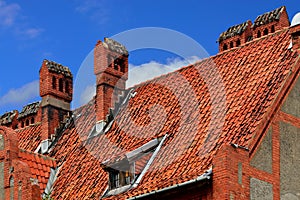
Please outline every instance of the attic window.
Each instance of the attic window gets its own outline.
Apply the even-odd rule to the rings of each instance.
[[[257,33],[257,38],[260,38],[261,36],[261,32],[259,30]]]
[[[126,191],[131,188],[137,187],[144,175],[145,175],[162,146],[167,136],[166,134],[165,136],[157,139],[154,139],[134,150],[123,155],[123,159],[119,159],[116,161],[111,161],[109,160],[101,164],[103,169],[109,173],[109,188],[103,195],[103,197],[107,196],[116,195]]]
[[[24,128],[24,121],[22,121],[21,124],[21,128]]]
[[[128,170],[124,171],[112,170],[109,174],[109,181],[110,185],[109,186],[110,190],[122,187],[123,186],[129,185],[133,181],[133,177],[134,177],[130,171]]]
[[[31,124],[34,124],[35,122],[35,120],[33,116],[31,119]]]
[[[263,35],[268,35],[268,30],[269,29],[265,28],[263,33],[265,34]]]
[[[29,119],[27,119],[25,123],[27,127],[28,125],[29,127]]]
[[[228,47],[226,43],[225,45],[224,43],[223,48],[224,51],[228,49]]]
[[[231,40],[230,44],[230,48],[233,48],[234,46],[233,42]]]

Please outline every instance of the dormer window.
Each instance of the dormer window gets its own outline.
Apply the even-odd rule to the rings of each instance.
[[[114,189],[131,184],[134,179],[133,180],[132,172],[131,172],[128,170],[124,171],[112,170],[109,173],[109,187],[111,190]]]
[[[109,160],[102,163],[102,168],[108,172],[109,178],[108,182],[109,184],[109,189],[102,195],[105,197],[122,193],[128,190],[137,186],[142,179],[144,175],[147,171],[163,144],[165,139],[166,139],[167,135],[157,139],[154,139],[134,150],[125,154],[122,159],[117,159],[117,161],[111,161]]]

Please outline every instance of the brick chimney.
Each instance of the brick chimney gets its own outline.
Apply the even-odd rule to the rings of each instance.
[[[276,9],[270,12],[268,12],[257,17],[252,26],[254,39],[257,38],[273,33],[284,28],[288,28],[290,24],[287,12],[286,13],[286,8],[287,7],[283,6],[281,7]]]
[[[219,44],[219,52],[222,52],[232,48],[241,46],[242,45],[248,41],[251,40],[252,36],[252,32],[251,27],[252,23],[248,19],[248,21],[241,24],[237,25],[231,27],[221,34],[218,40]]]
[[[289,30],[291,35],[292,41],[292,49],[299,52],[297,53],[300,53],[300,13],[297,13],[293,18],[291,25],[290,30]]]
[[[97,43],[94,50],[94,73],[96,76],[96,118],[98,127],[96,128],[101,131],[105,125],[108,121],[107,116],[117,100],[118,96],[125,90],[126,81],[128,78],[128,52],[124,46],[117,42],[109,38],[105,38],[103,42],[99,41]]]
[[[42,98],[41,106],[42,112],[42,140],[50,139],[51,135],[55,134],[55,130],[63,120],[65,116],[69,114],[70,110],[70,104],[72,100],[73,92],[73,76],[69,68],[57,63],[48,60],[44,60],[41,67],[40,72],[40,95]]]

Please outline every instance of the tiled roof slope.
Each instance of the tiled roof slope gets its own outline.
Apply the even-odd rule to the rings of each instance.
[[[283,11],[285,7],[283,6],[281,7],[276,9],[270,12],[265,13],[257,17],[252,26],[253,26],[253,28],[263,25],[267,24],[276,20],[279,20],[280,18],[280,16]]]
[[[220,36],[218,40],[220,42],[226,39],[237,35],[241,35],[246,29],[249,25],[249,21],[247,21],[241,24],[236,25],[229,28],[224,32],[220,34]]]
[[[36,114],[38,112],[40,105],[41,102],[36,102],[29,104],[23,107],[23,108],[18,117],[19,119],[27,116],[32,114]]]
[[[211,167],[213,157],[223,145],[233,143],[246,147],[250,145],[256,129],[268,111],[284,83],[293,65],[296,61],[297,53],[288,49],[290,38],[289,31],[285,30],[248,43],[241,47],[215,56],[169,74],[157,78],[135,87],[136,96],[129,101],[129,113],[123,106],[109,132],[85,141],[95,122],[94,107],[93,102],[75,111],[75,123],[65,131],[50,155],[56,158],[59,165],[62,165],[51,196],[55,199],[99,199],[107,187],[108,174],[99,166],[105,161],[124,154],[137,148],[154,138],[160,137],[168,134],[165,143],[139,185],[135,188],[113,198],[123,198],[146,193],[190,180],[199,176]],[[199,70],[214,83],[218,81],[214,79],[214,71],[206,68],[214,63],[218,70],[224,84],[226,96],[224,112],[226,113],[224,124],[218,123],[210,123],[212,112],[211,92],[203,78],[199,75]],[[216,94],[221,93],[222,88],[213,88]],[[152,112],[150,108],[154,105],[160,105]],[[221,105],[220,99],[216,99],[215,105]],[[194,97],[188,92],[188,87],[193,91]],[[220,134],[215,136],[208,133],[218,133],[218,129]],[[218,117],[222,113],[214,113]]]
[[[54,159],[27,151],[25,150],[21,150],[20,152],[20,156],[23,161],[27,163],[30,168],[31,172],[32,175],[34,179],[38,180],[38,183],[40,187],[41,193],[41,195],[44,191],[46,187],[48,180],[50,176],[50,169],[52,168],[56,168],[56,163]]]
[[[35,152],[36,148],[37,149],[41,142],[41,123],[37,123],[21,129],[16,129],[17,135],[18,133],[19,144],[19,148],[28,150],[29,151]]]

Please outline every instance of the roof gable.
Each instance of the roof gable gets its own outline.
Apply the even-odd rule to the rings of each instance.
[[[107,187],[108,175],[101,167],[101,163],[114,157],[123,156],[155,138],[169,135],[160,151],[138,186],[124,194],[117,196],[123,198],[141,194],[193,179],[199,176],[211,167],[213,157],[223,145],[233,143],[245,147],[250,147],[258,126],[272,104],[284,82],[298,54],[288,49],[290,41],[290,36],[287,29],[257,40],[254,40],[239,48],[225,52],[183,68],[177,71],[157,78],[134,87],[135,96],[129,100],[127,107],[122,106],[110,129],[107,133],[86,140],[95,123],[94,100],[85,106],[75,111],[74,125],[65,131],[51,153],[63,166],[54,186],[54,197],[72,198],[75,193],[77,197],[90,197],[97,198],[101,196]],[[213,63],[222,77],[226,95],[224,124],[218,122],[211,124],[212,116],[212,108],[211,95],[206,82],[198,71],[204,70],[207,77],[211,77],[210,81],[215,82],[213,71],[206,67]],[[67,183],[63,174],[67,174],[72,181]],[[186,87],[186,82],[193,93],[191,97]],[[218,93],[221,88],[215,88],[214,92]],[[218,135],[209,135],[220,130]],[[82,186],[83,182],[90,186]],[[94,170],[85,170],[90,168]]]

